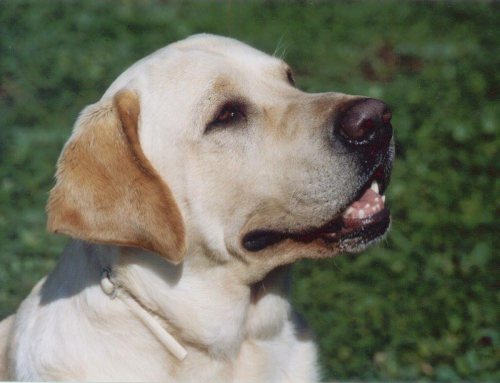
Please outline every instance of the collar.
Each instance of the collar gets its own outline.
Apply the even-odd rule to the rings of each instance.
[[[102,291],[112,299],[118,297],[129,309],[134,315],[142,321],[142,322],[164,346],[168,350],[181,362],[186,356],[187,352],[168,332],[165,328],[161,326],[155,318],[134,299],[127,294],[123,289],[118,289],[112,280],[112,270],[108,267],[101,266],[100,284]]]

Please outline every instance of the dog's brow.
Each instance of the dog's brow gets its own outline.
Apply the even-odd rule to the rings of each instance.
[[[227,75],[219,75],[213,82],[211,87],[213,92],[219,93],[223,93],[228,91],[231,87],[231,82]]]

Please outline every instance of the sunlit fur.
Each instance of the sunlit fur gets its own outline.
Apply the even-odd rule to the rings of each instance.
[[[293,87],[288,78],[286,63],[234,40],[210,35],[197,35],[159,50],[126,70],[108,89],[101,100],[83,111],[59,162],[58,178],[48,206],[49,229],[73,236],[53,273],[38,283],[16,313],[0,324],[0,377],[4,380],[160,381],[310,382],[320,380],[316,348],[308,330],[296,323],[288,298],[289,264],[300,258],[330,257],[340,252],[340,247],[318,240],[306,245],[289,240],[258,253],[249,253],[241,245],[242,235],[254,229],[301,230],[320,226],[340,214],[367,177],[357,156],[336,143],[332,133],[332,122],[340,106],[355,97],[337,93],[307,94]],[[141,304],[189,352],[185,360],[177,361],[119,299],[112,300],[99,289],[100,258],[111,267],[115,284]],[[222,104],[233,99],[249,104],[245,121],[204,132]]]

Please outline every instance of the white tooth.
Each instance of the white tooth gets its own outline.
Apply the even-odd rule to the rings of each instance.
[[[343,216],[347,217],[348,216],[355,210],[351,207],[350,207],[344,212]]]
[[[375,202],[379,202],[379,198],[377,196],[375,199]]]
[[[368,208],[370,207],[370,204],[368,203],[363,207]]]
[[[358,216],[360,218],[364,218],[365,214],[365,212],[362,208],[360,211],[359,209]]]
[[[374,213],[375,212],[377,211],[377,207],[373,207],[372,209]],[[375,205],[378,206],[380,205]]]
[[[378,204],[377,203],[376,207],[379,211],[380,209],[380,205]]]
[[[386,195],[382,196],[382,201],[385,202],[386,196],[384,196]]]
[[[371,185],[371,188],[374,192],[378,194],[379,192],[379,186],[376,180],[374,180]]]

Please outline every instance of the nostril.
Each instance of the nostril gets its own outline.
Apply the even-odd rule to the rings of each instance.
[[[382,120],[384,124],[389,124],[392,118],[392,113],[388,110],[386,110],[382,117]]]
[[[371,129],[375,128],[375,123],[371,120],[367,120],[363,122],[363,128],[367,129]]]

